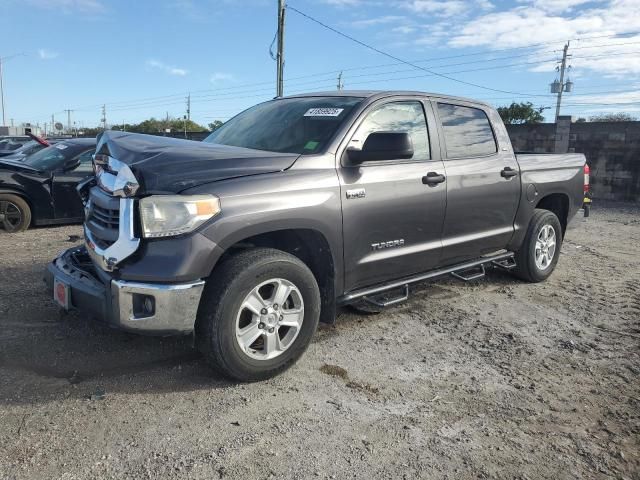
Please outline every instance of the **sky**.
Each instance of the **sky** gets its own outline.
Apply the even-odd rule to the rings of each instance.
[[[453,94],[484,100],[496,106],[527,100],[544,109],[543,114],[551,122],[555,113],[555,96],[549,93],[549,85],[558,75],[556,69],[565,43],[569,41],[569,75],[574,91],[564,94],[562,114],[586,117],[606,112],[626,112],[640,117],[640,0],[289,0],[286,17],[285,68],[285,94],[336,89],[337,77],[341,70],[345,90],[378,90],[401,89]],[[240,111],[275,95],[276,64],[269,52],[276,30],[277,0],[0,0],[0,56],[3,60],[6,117],[15,123],[60,121],[67,123],[67,109],[71,109],[71,122],[80,127],[98,126],[104,104],[108,124],[135,123],[150,117],[182,117],[186,112],[186,96],[191,93],[191,118],[204,125],[215,120],[224,121]],[[295,9],[369,46],[350,40],[298,13]]]

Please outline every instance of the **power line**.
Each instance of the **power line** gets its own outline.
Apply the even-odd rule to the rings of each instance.
[[[349,40],[375,52],[397,61],[408,65],[414,68],[425,71],[432,75],[447,79],[448,80],[486,90],[517,95],[517,92],[507,91],[493,88],[482,85],[464,81],[441,73],[436,72],[400,58],[364,42],[329,25],[287,4],[287,8],[315,23]],[[607,36],[597,36],[593,37],[585,37],[581,40],[588,38],[603,38]]]
[[[156,105],[175,105],[180,103],[177,99],[184,96],[184,93],[110,102],[106,103],[116,111],[118,106],[127,107],[120,110],[128,110]],[[299,82],[292,85],[300,85],[317,83],[317,77],[324,75],[333,75],[342,71],[351,71],[372,69],[407,64],[407,62],[401,62],[347,68],[287,78],[285,81],[289,82],[300,79],[315,78],[314,82]],[[538,46],[554,44],[558,42],[542,42],[525,46],[500,49],[482,52],[475,52],[437,57],[410,62],[408,64],[483,55],[492,55],[498,52],[502,52],[533,48]],[[213,89],[205,89],[193,91],[190,93],[205,93],[213,91],[232,91],[229,95],[236,95],[240,92],[232,92],[243,88],[265,85],[272,85],[272,81],[263,81]],[[552,53],[556,51],[546,51],[544,52],[534,52],[489,59],[474,60],[469,62],[461,62],[457,64],[447,64],[447,66],[460,65],[503,59],[523,57],[543,53]],[[581,47],[572,47],[576,49],[585,48],[595,48],[633,44],[638,42],[628,42],[613,44],[603,44]],[[589,37],[583,37],[572,39],[577,41],[595,38],[617,37],[621,34]],[[99,108],[102,104],[74,108],[78,111],[87,111]],[[194,98],[200,98],[216,96],[222,96],[218,93],[213,95],[194,95]],[[634,35],[640,32],[632,32],[624,35]],[[446,65],[438,65],[431,68],[439,68]],[[255,89],[248,92],[253,93]],[[261,90],[271,90],[266,88]]]
[[[313,22],[318,24],[323,27],[366,48],[399,62],[406,64],[414,68],[425,71],[431,74],[448,80],[482,89],[503,93],[513,94],[517,94],[517,92],[507,91],[484,86],[482,85],[457,79],[444,74],[438,73],[410,62],[404,60],[359,40],[354,37],[340,31],[289,5],[286,7]]]

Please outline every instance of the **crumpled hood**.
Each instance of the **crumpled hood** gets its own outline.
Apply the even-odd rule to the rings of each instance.
[[[299,154],[279,153],[158,136],[114,131],[106,131],[98,137],[96,153],[108,155],[128,165],[140,184],[140,193],[178,193],[185,189],[212,182],[237,177],[282,171],[290,167],[299,158]]]

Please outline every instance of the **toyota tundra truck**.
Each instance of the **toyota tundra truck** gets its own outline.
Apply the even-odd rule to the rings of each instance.
[[[412,284],[449,275],[467,281],[483,276],[487,268],[504,268],[526,282],[543,282],[555,269],[567,224],[583,205],[586,162],[583,154],[515,154],[497,110],[484,103],[462,98],[416,92],[339,91],[282,97],[259,104],[235,116],[201,142],[112,131],[100,134],[93,160],[94,175],[77,187],[85,207],[84,245],[64,251],[48,266],[46,279],[55,301],[65,309],[76,309],[115,328],[143,334],[190,335],[209,363],[224,375],[244,382],[269,378],[291,366],[306,350],[319,322],[332,323],[342,305],[372,313],[408,298]]]

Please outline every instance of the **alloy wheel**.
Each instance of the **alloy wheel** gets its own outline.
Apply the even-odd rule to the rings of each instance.
[[[556,252],[556,233],[554,228],[550,225],[546,224],[541,228],[536,240],[535,249],[535,262],[536,266],[539,270],[543,271],[550,267]]]
[[[0,200],[0,223],[7,232],[12,232],[18,229],[22,222],[23,218],[22,211],[15,204],[10,201],[4,200]]]
[[[245,298],[236,317],[236,341],[243,352],[253,359],[262,360],[270,360],[284,353],[294,342],[300,332],[304,318],[304,301],[298,288],[290,281],[280,278],[275,278],[263,282],[254,288]]]

